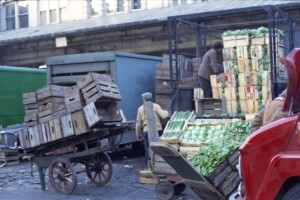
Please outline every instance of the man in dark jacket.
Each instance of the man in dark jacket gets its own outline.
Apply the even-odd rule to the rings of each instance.
[[[219,74],[223,72],[222,69],[222,64],[218,64],[218,56],[222,54],[223,44],[218,41],[213,44],[213,48],[206,52],[199,67],[198,73],[200,86],[202,88],[203,92],[205,98],[211,98],[212,96],[212,90],[210,80],[210,75]]]

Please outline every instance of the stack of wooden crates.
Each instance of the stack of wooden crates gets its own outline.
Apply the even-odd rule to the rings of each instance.
[[[224,47],[223,52],[223,59],[224,73],[220,82],[217,81],[217,76],[212,74],[211,79],[213,98],[219,99],[225,96],[227,104],[227,113],[256,113],[265,103],[271,99],[270,94],[271,89],[270,80],[269,47],[269,38],[268,34],[252,37],[248,34],[238,35],[223,36],[223,43]]]
[[[177,55],[177,60],[178,67],[179,72],[176,72],[176,56],[173,54],[172,61],[172,75],[173,81],[176,81],[176,73],[178,73],[178,83],[177,85],[179,88],[192,87],[192,88],[197,87],[198,81],[198,70],[201,59],[197,57],[191,58],[187,58],[182,55]],[[156,98],[155,101],[164,109],[170,109],[171,99],[171,89],[170,78],[171,80],[170,71],[170,61],[169,54],[164,54],[162,58],[162,64],[156,66],[156,73],[155,77],[156,79],[155,90],[155,94]]]
[[[67,87],[55,85],[51,85],[41,88],[34,92],[23,94],[23,101],[25,109],[25,115],[24,120],[27,128],[21,130],[20,135],[20,141],[22,149],[32,148],[37,146],[71,136],[78,135],[89,132],[95,127],[106,122],[117,122],[122,121],[122,117],[117,107],[117,103],[121,98],[117,85],[113,82],[109,76],[95,73],[89,73],[81,79],[77,81],[77,85],[71,87]]]

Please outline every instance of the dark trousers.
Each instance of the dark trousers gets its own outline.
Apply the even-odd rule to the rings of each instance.
[[[203,78],[199,76],[199,81],[201,89],[202,87],[203,93],[204,98],[211,98],[212,96],[212,90],[210,81]]]
[[[143,132],[143,139],[145,154],[144,160],[146,167],[148,163],[148,162],[150,158],[149,157],[149,143],[148,134],[147,132]],[[162,130],[160,131],[158,131],[159,136],[161,136],[163,132]]]

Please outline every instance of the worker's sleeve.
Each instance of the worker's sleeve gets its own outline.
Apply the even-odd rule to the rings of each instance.
[[[217,58],[217,53],[215,52],[216,53],[212,53],[210,56],[210,66],[215,74],[219,74],[222,72],[219,70]]]
[[[259,129],[263,124],[263,118],[264,110],[262,110],[262,111],[255,115],[254,119],[253,119],[251,127],[251,131],[252,133]]]
[[[136,124],[136,128],[135,129],[137,138],[139,138],[141,136],[142,130],[142,123],[143,125],[142,119],[142,115],[141,117],[142,113],[141,111],[140,113],[140,109],[138,109],[137,118]]]
[[[157,104],[157,109],[156,109],[158,116],[162,119],[166,119],[169,115],[168,111],[167,110],[163,110],[160,106],[160,105]]]

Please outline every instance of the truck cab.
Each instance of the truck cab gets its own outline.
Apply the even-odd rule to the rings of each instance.
[[[286,112],[287,116],[260,128],[249,136],[240,147],[240,169],[243,182],[241,195],[243,199],[252,200],[269,200],[273,199],[288,200],[299,198],[300,194],[300,112],[300,104],[298,100],[300,93],[300,49],[293,49],[282,62],[285,65],[288,77],[287,86],[287,90],[282,111]]]

